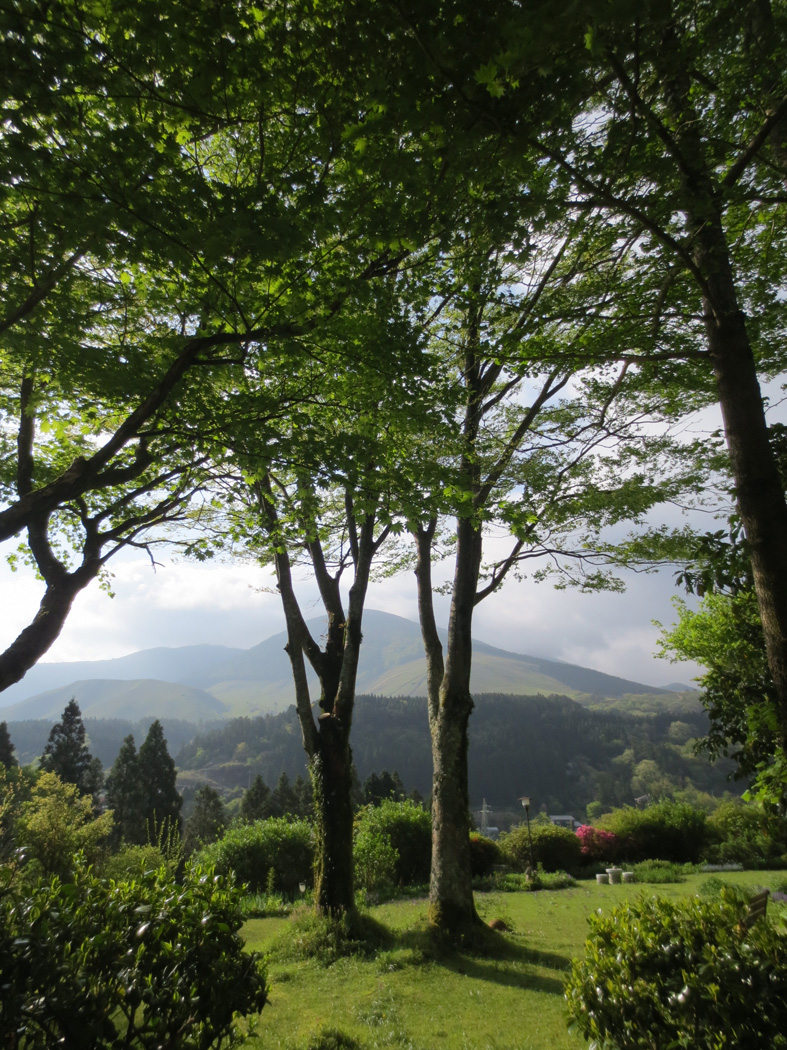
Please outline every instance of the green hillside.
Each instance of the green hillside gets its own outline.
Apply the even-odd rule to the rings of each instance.
[[[146,650],[117,660],[43,665],[30,671],[28,689],[37,681],[50,683],[47,689],[2,709],[2,718],[13,720],[58,717],[70,696],[76,696],[84,713],[97,718],[124,718],[134,720],[150,714],[199,722],[208,719],[259,715],[286,710],[294,701],[290,664],[284,648],[287,636],[282,632],[245,651],[209,646]],[[568,663],[502,650],[481,641],[474,641],[471,687],[476,694],[563,695],[598,710],[618,709],[642,714],[698,707],[697,694],[680,694]],[[378,696],[424,696],[426,691],[426,667],[419,624],[373,609],[365,614],[357,691]],[[308,623],[315,638],[323,636],[323,620]],[[309,676],[313,699],[320,694],[314,674]],[[132,673],[144,667],[148,673]]]
[[[119,718],[135,721],[147,717],[168,718],[194,722],[208,721],[228,716],[227,707],[219,700],[206,692],[186,685],[150,679],[127,681],[92,679],[72,682],[66,686],[55,689],[3,709],[2,718],[10,722],[34,719],[59,719],[68,701],[73,697],[78,701],[83,717],[112,719]]]

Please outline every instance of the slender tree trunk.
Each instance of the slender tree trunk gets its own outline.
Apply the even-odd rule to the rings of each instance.
[[[475,908],[471,884],[470,825],[468,774],[468,730],[473,704],[470,688],[472,649],[472,618],[481,559],[481,532],[469,519],[459,519],[457,526],[457,552],[445,666],[436,704],[431,704],[429,714],[433,767],[432,806],[432,862],[430,884],[429,918],[432,926],[450,933],[457,933],[480,921]]]
[[[787,749],[787,507],[782,482],[770,443],[759,381],[745,317],[739,303],[731,253],[724,229],[721,191],[709,169],[700,130],[701,120],[693,107],[690,84],[674,26],[665,32],[661,56],[667,104],[676,123],[676,140],[682,157],[681,176],[685,193],[685,212],[692,237],[693,257],[701,283],[705,327],[723,419],[738,508],[750,549],[754,583],[764,632],[768,660],[776,692],[780,742]]]

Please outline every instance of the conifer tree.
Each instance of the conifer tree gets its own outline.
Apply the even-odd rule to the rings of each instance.
[[[9,768],[19,765],[14,753],[14,746],[11,740],[8,732],[7,723],[4,721],[0,723],[0,765]]]
[[[271,791],[259,773],[245,792],[241,800],[240,811],[240,816],[242,820],[250,822],[265,819],[272,815],[271,806]]]
[[[296,813],[298,809],[298,800],[286,772],[282,772],[271,797],[271,807],[273,816],[282,816]]]
[[[160,721],[156,719],[151,725],[146,738],[139,750],[138,759],[140,781],[145,800],[143,810],[147,837],[154,842],[166,837],[173,832],[179,835],[181,825],[180,814],[182,799],[176,788],[176,770],[174,762],[169,754]]]
[[[63,712],[62,720],[52,727],[40,764],[43,771],[55,773],[63,782],[75,785],[81,795],[96,796],[102,784],[102,768],[100,760],[91,755],[86,742],[86,734],[79,706],[76,699],[72,697]]]
[[[293,785],[293,790],[296,801],[296,812],[299,817],[308,817],[313,811],[313,789],[310,780],[305,778],[299,774],[296,779]]]
[[[206,783],[197,790],[194,800],[194,806],[185,826],[184,837],[186,853],[191,853],[203,846],[214,842],[221,837],[227,823],[226,811],[221,797],[217,791]]]
[[[139,759],[133,735],[128,735],[124,740],[115,762],[106,779],[107,806],[113,811],[115,820],[114,830],[116,838],[131,844],[141,845],[147,843],[147,835],[145,805],[146,801],[144,787],[141,776]]]

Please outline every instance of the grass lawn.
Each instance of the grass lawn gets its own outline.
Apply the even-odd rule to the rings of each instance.
[[[581,882],[576,888],[554,891],[477,894],[477,907],[484,920],[502,919],[510,931],[495,935],[491,952],[485,956],[465,954],[438,961],[428,951],[424,929],[425,901],[398,901],[375,907],[370,914],[391,931],[391,945],[370,958],[344,958],[327,967],[316,962],[270,963],[271,1001],[261,1014],[256,1034],[249,1045],[263,1050],[337,1050],[389,1048],[409,1050],[580,1050],[585,1040],[567,1031],[563,998],[563,979],[572,957],[582,954],[588,916],[598,909],[609,909],[619,902],[646,893],[673,897],[697,892],[710,876],[691,875],[682,884],[601,886],[593,882]],[[242,930],[249,947],[265,951],[289,922],[286,918],[250,920]],[[720,875],[725,883],[743,886],[773,886],[785,873],[737,872]],[[318,1038],[328,1030],[342,1032],[346,1041]]]

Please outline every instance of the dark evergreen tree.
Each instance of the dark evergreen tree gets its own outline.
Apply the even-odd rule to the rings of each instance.
[[[102,784],[102,766],[100,760],[93,758],[87,746],[85,729],[77,700],[73,696],[65,708],[61,721],[52,727],[40,764],[44,771],[55,773],[62,781],[75,785],[81,794],[96,796]]]
[[[222,799],[218,792],[209,785],[205,784],[198,789],[195,795],[193,809],[186,822],[184,833],[185,851],[190,854],[204,845],[210,844],[222,836],[227,823],[227,817]]]
[[[139,750],[138,761],[141,787],[144,794],[143,812],[148,841],[155,842],[173,832],[179,835],[181,826],[180,815],[183,800],[176,788],[176,767],[168,751],[161,724],[157,718],[151,725],[146,738]]]
[[[271,790],[258,773],[241,798],[240,813],[241,819],[250,822],[265,819],[272,815],[271,804]]]
[[[10,768],[18,765],[14,752],[14,746],[10,738],[6,721],[0,722],[0,765]]]
[[[313,811],[313,789],[310,779],[305,778],[299,774],[294,782],[293,789],[296,800],[296,812],[299,817],[307,817],[311,815]]]
[[[108,807],[113,811],[115,819],[114,833],[116,840],[122,840],[130,844],[145,844],[148,840],[146,821],[146,795],[141,775],[139,758],[133,735],[128,735],[124,740],[115,762],[106,779],[106,795]]]
[[[365,781],[363,787],[364,800],[366,804],[378,805],[385,799],[402,800],[406,794],[401,778],[395,770],[393,774],[384,769],[380,774],[372,773]]]
[[[282,772],[271,797],[271,808],[273,816],[281,816],[297,813],[297,799],[286,772]]]

